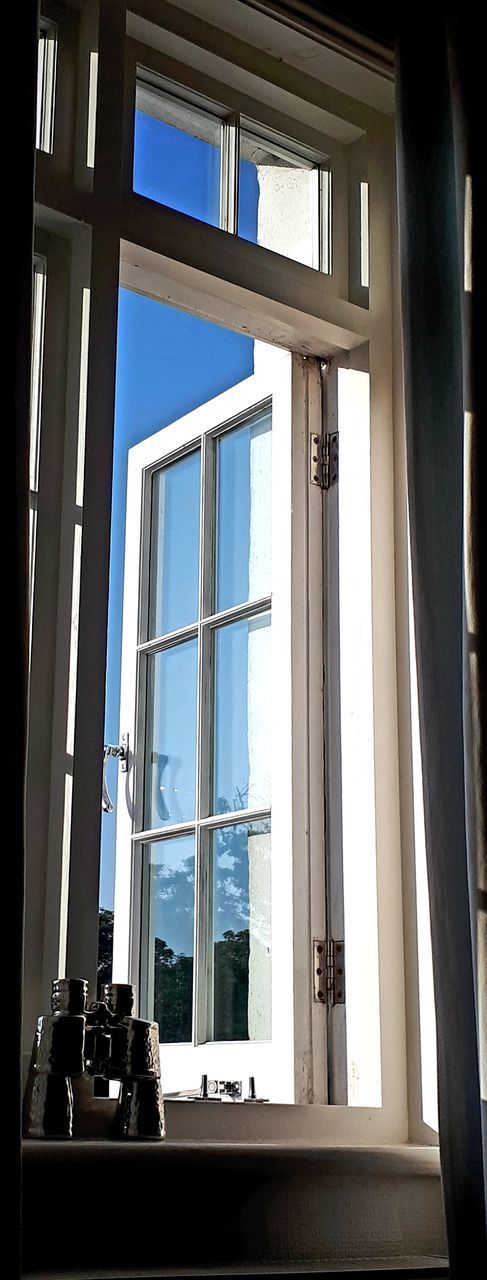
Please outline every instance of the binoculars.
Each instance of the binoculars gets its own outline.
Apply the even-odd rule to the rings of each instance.
[[[51,1013],[38,1018],[24,1100],[23,1136],[31,1138],[67,1138],[84,1135],[76,1114],[80,1080],[96,1077],[121,1083],[111,1131],[111,1137],[129,1139],[161,1139],[164,1135],[164,1114],[160,1078],[159,1025],[134,1016],[135,988],[130,984],[104,984],[101,999],[87,1008],[88,982],[83,979],[55,979],[52,984]]]

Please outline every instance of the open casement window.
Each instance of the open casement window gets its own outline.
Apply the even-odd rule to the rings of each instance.
[[[36,251],[47,258],[44,355],[38,471],[30,499],[36,518],[29,745],[24,1052],[28,1063],[36,1016],[48,1005],[51,979],[58,974],[87,977],[94,997],[98,979],[134,980],[141,1010],[160,1021],[165,1092],[198,1088],[201,1076],[245,1081],[252,1074],[266,1108],[168,1105],[168,1133],[177,1111],[180,1135],[232,1133],[366,1143],[434,1139],[423,1117],[417,990],[424,948],[416,933],[416,896],[426,902],[424,883],[414,883],[414,826],[420,828],[420,778],[411,786],[411,682],[408,645],[406,484],[401,416],[401,352],[395,338],[393,93],[382,60],[359,62],[301,31],[296,47],[287,27],[239,0],[218,7],[212,0],[50,3],[40,56]],[[198,351],[204,376],[198,389],[187,376],[194,340],[163,343],[139,332],[137,361],[128,362],[134,390],[118,440],[121,294],[172,312],[176,335],[182,316],[248,343],[252,354],[238,367]],[[128,772],[112,758],[106,771],[109,791],[117,775],[116,893],[113,901],[114,829],[99,843],[104,743],[118,749],[128,737]],[[320,438],[339,436],[339,482],[324,489]],[[122,699],[118,715],[122,556],[126,519]],[[148,412],[145,393],[150,381],[161,393]],[[121,491],[130,447],[128,501]],[[107,678],[106,649],[117,657]]]
[[[121,731],[129,743],[129,769],[118,796],[113,973],[137,982],[141,1012],[159,1020],[164,1087],[168,1092],[198,1087],[201,1075],[228,1080],[255,1076],[259,1092],[275,1101],[302,1101],[318,1089],[325,1100],[325,1012],[312,1002],[310,937],[313,928],[324,931],[324,823],[311,830],[302,816],[310,801],[306,770],[308,709],[314,694],[314,732],[322,732],[320,662],[310,669],[307,636],[309,519],[319,558],[321,494],[307,489],[308,430],[321,433],[320,369],[286,353],[256,343],[256,374],[129,450],[122,652]],[[308,896],[312,876],[319,913],[312,926]],[[309,1059],[314,1019],[317,1061]],[[293,728],[300,719],[305,731],[293,741]]]

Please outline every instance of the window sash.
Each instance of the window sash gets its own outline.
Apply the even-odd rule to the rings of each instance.
[[[139,638],[137,685],[138,689],[137,754],[135,793],[135,819],[132,843],[141,846],[154,842],[156,829],[144,823],[145,809],[148,696],[147,691],[148,672],[146,656],[165,652],[190,639],[197,640],[198,670],[198,695],[195,707],[196,735],[196,785],[194,822],[170,823],[170,835],[193,834],[195,838],[195,932],[193,975],[194,1005],[192,1042],[202,1044],[209,1039],[209,1009],[211,985],[210,857],[209,831],[271,817],[271,809],[246,808],[244,819],[240,810],[231,815],[212,812],[211,794],[215,700],[213,639],[218,628],[261,616],[271,615],[272,601],[270,596],[244,603],[213,613],[216,531],[216,442],[239,425],[250,425],[271,410],[271,401],[265,400],[248,413],[192,439],[183,451],[169,451],[165,458],[143,472],[142,527],[145,533],[142,540],[140,579],[139,637],[146,636],[148,628],[150,577],[149,558],[153,480],[158,470],[199,449],[201,460],[200,489],[200,568],[199,617],[195,623],[148,640]],[[142,1005],[147,1016],[151,1016],[151,974],[147,959],[149,941],[147,908],[141,919],[140,962]],[[140,902],[147,902],[146,882],[148,869],[143,866]],[[171,436],[171,427],[166,427],[167,444]],[[208,699],[203,692],[212,689]]]

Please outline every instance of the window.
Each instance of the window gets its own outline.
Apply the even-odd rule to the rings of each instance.
[[[413,854],[404,763],[411,755],[405,508],[397,373],[392,356],[393,159],[387,87],[371,69],[340,67],[343,84],[318,59],[312,76],[303,64],[315,47],[307,36],[302,58],[242,40],[229,10],[216,44],[211,7],[195,28],[189,6],[168,6],[162,29],[157,4],[126,7],[117,0],[94,31],[90,6],[83,4],[66,37],[79,72],[79,116],[56,117],[55,151],[38,153],[39,249],[47,258],[46,375],[57,389],[59,413],[42,416],[42,449],[56,457],[56,520],[39,519],[36,561],[57,565],[48,593],[52,640],[45,664],[53,714],[42,719],[40,602],[34,604],[31,708],[26,1043],[55,971],[84,973],[95,987],[98,934],[100,977],[109,978],[112,940],[115,977],[137,981],[141,1011],[159,1020],[164,1088],[172,1093],[197,1087],[201,1076],[255,1081],[271,1105],[251,1110],[250,1131],[270,1135],[285,1122],[272,1103],[285,1103],[288,1131],[312,1124],[328,1141],[399,1141],[426,1132],[411,1082],[419,1041],[407,991],[416,980],[403,918],[414,921]],[[70,170],[57,168],[56,146],[73,157]],[[53,335],[61,297],[64,322]],[[53,445],[62,422],[62,449]]]
[[[139,70],[135,98],[134,190],[145,196],[305,264],[329,273],[331,269],[331,175],[327,158],[247,119],[238,112],[231,112],[194,94],[185,100],[180,86],[168,84]]]
[[[128,463],[120,712],[126,738],[134,744],[126,787],[119,787],[116,839],[114,970],[128,977],[138,973],[141,1007],[161,1024],[166,1084],[170,1092],[202,1076],[232,1078],[255,1076],[266,1095],[280,1101],[294,1101],[296,1065],[305,1048],[295,1024],[292,984],[283,990],[283,956],[293,934],[291,704],[288,687],[292,629],[287,613],[291,596],[290,505],[292,432],[305,434],[291,399],[309,381],[305,363],[257,342],[254,351],[255,373],[130,449]],[[303,872],[307,862],[303,841],[300,859]],[[295,473],[296,492],[306,481]],[[168,1003],[177,986],[173,1015]],[[319,697],[321,671],[316,672]]]

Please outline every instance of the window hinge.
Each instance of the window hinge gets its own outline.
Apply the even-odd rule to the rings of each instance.
[[[323,490],[327,491],[338,482],[339,443],[338,432],[333,433],[327,433],[322,436],[310,433],[310,482]]]
[[[344,953],[344,941],[314,939],[313,944],[314,1000],[318,1003],[325,1004],[328,1008],[336,1005],[345,1003],[345,976]]]

